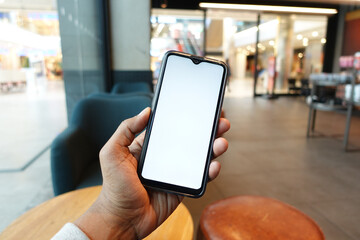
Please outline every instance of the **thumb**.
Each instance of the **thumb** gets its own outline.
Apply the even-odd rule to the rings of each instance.
[[[114,142],[120,145],[120,146],[127,147],[132,143],[135,137],[135,134],[140,133],[146,126],[149,119],[150,113],[150,109],[151,108],[147,107],[140,113],[137,116],[124,120],[120,125],[111,138],[110,141],[116,141]]]

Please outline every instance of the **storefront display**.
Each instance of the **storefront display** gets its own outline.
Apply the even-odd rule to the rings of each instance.
[[[170,50],[175,50],[196,55],[204,55],[203,38],[204,27],[203,18],[203,11],[169,10],[165,10],[157,9],[152,12],[151,20],[152,26],[152,34],[150,56],[151,54],[151,70],[153,71],[155,80],[158,77],[160,65],[163,55]]]
[[[42,13],[23,11],[10,11],[0,15],[0,31],[10,33],[0,35],[0,71],[2,91],[26,90],[25,86],[30,86],[38,78],[43,78],[49,80],[58,80],[62,79],[62,58],[60,45],[59,28],[58,20],[56,12]]]

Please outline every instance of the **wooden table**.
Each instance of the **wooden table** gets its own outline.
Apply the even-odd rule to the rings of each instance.
[[[65,223],[74,221],[88,209],[93,203],[95,201],[101,190],[101,186],[97,186],[74,191],[61,195],[49,200],[25,213],[17,219],[0,234],[0,239],[20,239],[24,240],[29,239],[49,239],[58,232]],[[171,216],[157,229],[145,239],[147,240],[158,239],[175,239],[184,240],[193,238],[193,220],[187,208],[181,203]]]

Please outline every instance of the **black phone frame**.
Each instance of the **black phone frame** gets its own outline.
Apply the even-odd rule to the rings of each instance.
[[[226,85],[228,69],[226,64],[224,62],[214,59],[198,56],[176,51],[168,51],[163,58],[159,77],[152,105],[152,109],[149,120],[147,125],[146,132],[137,170],[139,178],[144,186],[174,194],[197,198],[201,197],[205,192],[208,180],[209,168],[211,160],[213,156],[213,145],[216,135],[218,124],[221,114],[222,107]],[[196,64],[203,62],[207,62],[219,65],[224,68],[217,104],[216,113],[214,117],[212,131],[207,156],[201,187],[198,189],[194,189],[185,187],[152,180],[144,178],[141,173],[143,168],[147,149],[151,133],[154,118],[161,89],[167,61],[171,55],[174,55],[192,60]]]

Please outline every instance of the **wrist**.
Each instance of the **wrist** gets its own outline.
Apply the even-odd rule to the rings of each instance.
[[[120,218],[120,217],[113,214],[105,207],[101,199],[101,194],[93,205],[81,216],[74,222],[89,238],[93,240],[102,239],[137,239],[136,232],[130,222],[127,222]]]

